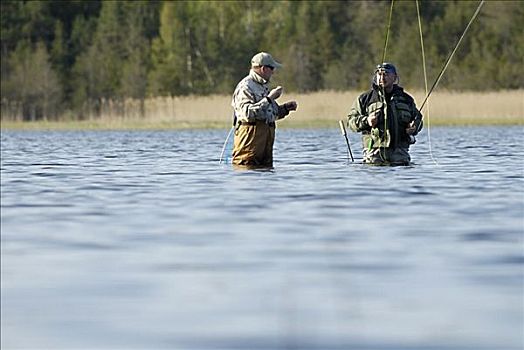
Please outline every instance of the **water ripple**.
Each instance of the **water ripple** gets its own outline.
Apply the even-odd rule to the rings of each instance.
[[[346,144],[338,129],[278,129],[274,168],[238,171],[217,161],[228,130],[27,132],[1,131],[2,347],[69,349],[73,348],[288,349],[440,349],[519,349],[522,344],[524,286],[522,282],[524,222],[523,129],[508,133],[507,127],[447,128],[432,128],[433,162],[424,130],[411,150],[414,165],[407,167],[370,167],[348,162]],[[349,134],[354,155],[359,159],[361,146],[358,134]]]

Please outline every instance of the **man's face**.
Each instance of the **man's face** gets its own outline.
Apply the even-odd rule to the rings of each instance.
[[[394,72],[389,71],[389,72],[383,69],[379,69],[376,74],[377,74],[377,81],[379,85],[385,89],[388,89],[392,87],[396,80],[397,76]]]
[[[262,66],[260,72],[262,73],[260,74],[264,79],[268,80],[270,79],[275,69],[274,67],[268,66]]]

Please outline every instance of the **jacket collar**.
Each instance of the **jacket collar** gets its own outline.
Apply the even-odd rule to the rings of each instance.
[[[391,93],[391,95],[401,94],[404,91],[402,87],[397,84],[394,84]],[[380,91],[379,86],[373,83],[372,85],[372,89],[376,91],[377,93]]]
[[[257,82],[258,83],[264,85],[269,83],[269,80],[266,80],[263,78],[252,69],[251,69],[249,74],[251,78]]]

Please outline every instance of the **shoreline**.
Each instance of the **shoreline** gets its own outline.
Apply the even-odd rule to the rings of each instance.
[[[70,117],[55,121],[46,120],[32,121],[21,121],[8,118],[3,111],[0,130],[174,130],[197,129],[230,129],[232,109],[230,105],[231,97],[224,95],[206,96],[158,97],[145,100],[145,118],[138,115],[137,101],[129,100],[124,102],[124,116],[121,108],[117,110],[111,102],[104,106],[100,117],[91,116],[83,120],[75,120]],[[524,90],[511,90],[494,92],[455,92],[451,91],[435,92],[422,111],[426,126],[498,126],[524,126]],[[321,91],[308,94],[285,94],[279,99],[280,103],[292,100],[298,101],[298,110],[277,124],[281,128],[338,128],[338,120],[345,120],[353,102],[361,92],[354,91],[341,92],[335,91]],[[418,104],[426,97],[423,91],[409,92]]]
[[[2,122],[0,129],[2,131],[14,130],[19,131],[73,131],[78,130],[93,131],[100,130],[115,131],[120,130],[124,131],[141,130],[191,130],[214,129],[227,129],[231,128],[231,124],[227,123],[180,123],[175,122],[171,123],[137,122],[116,122],[112,121],[108,123],[103,121],[75,121],[71,122],[63,121],[56,122],[42,121],[35,122]],[[468,119],[458,120],[430,120],[429,127],[466,127],[489,126],[524,126],[524,120],[517,119],[506,118],[495,122],[483,120],[477,121]],[[338,129],[338,119],[329,120],[323,119],[315,122],[302,122],[284,121],[278,122],[278,128],[283,129],[312,129],[333,128]],[[428,122],[425,118],[424,123],[424,128],[428,128]]]

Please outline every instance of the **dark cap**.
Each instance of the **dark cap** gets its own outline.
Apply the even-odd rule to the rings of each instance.
[[[385,62],[384,63],[377,65],[376,68],[375,73],[379,71],[384,71],[388,73],[392,73],[397,74],[396,68],[393,64]]]

